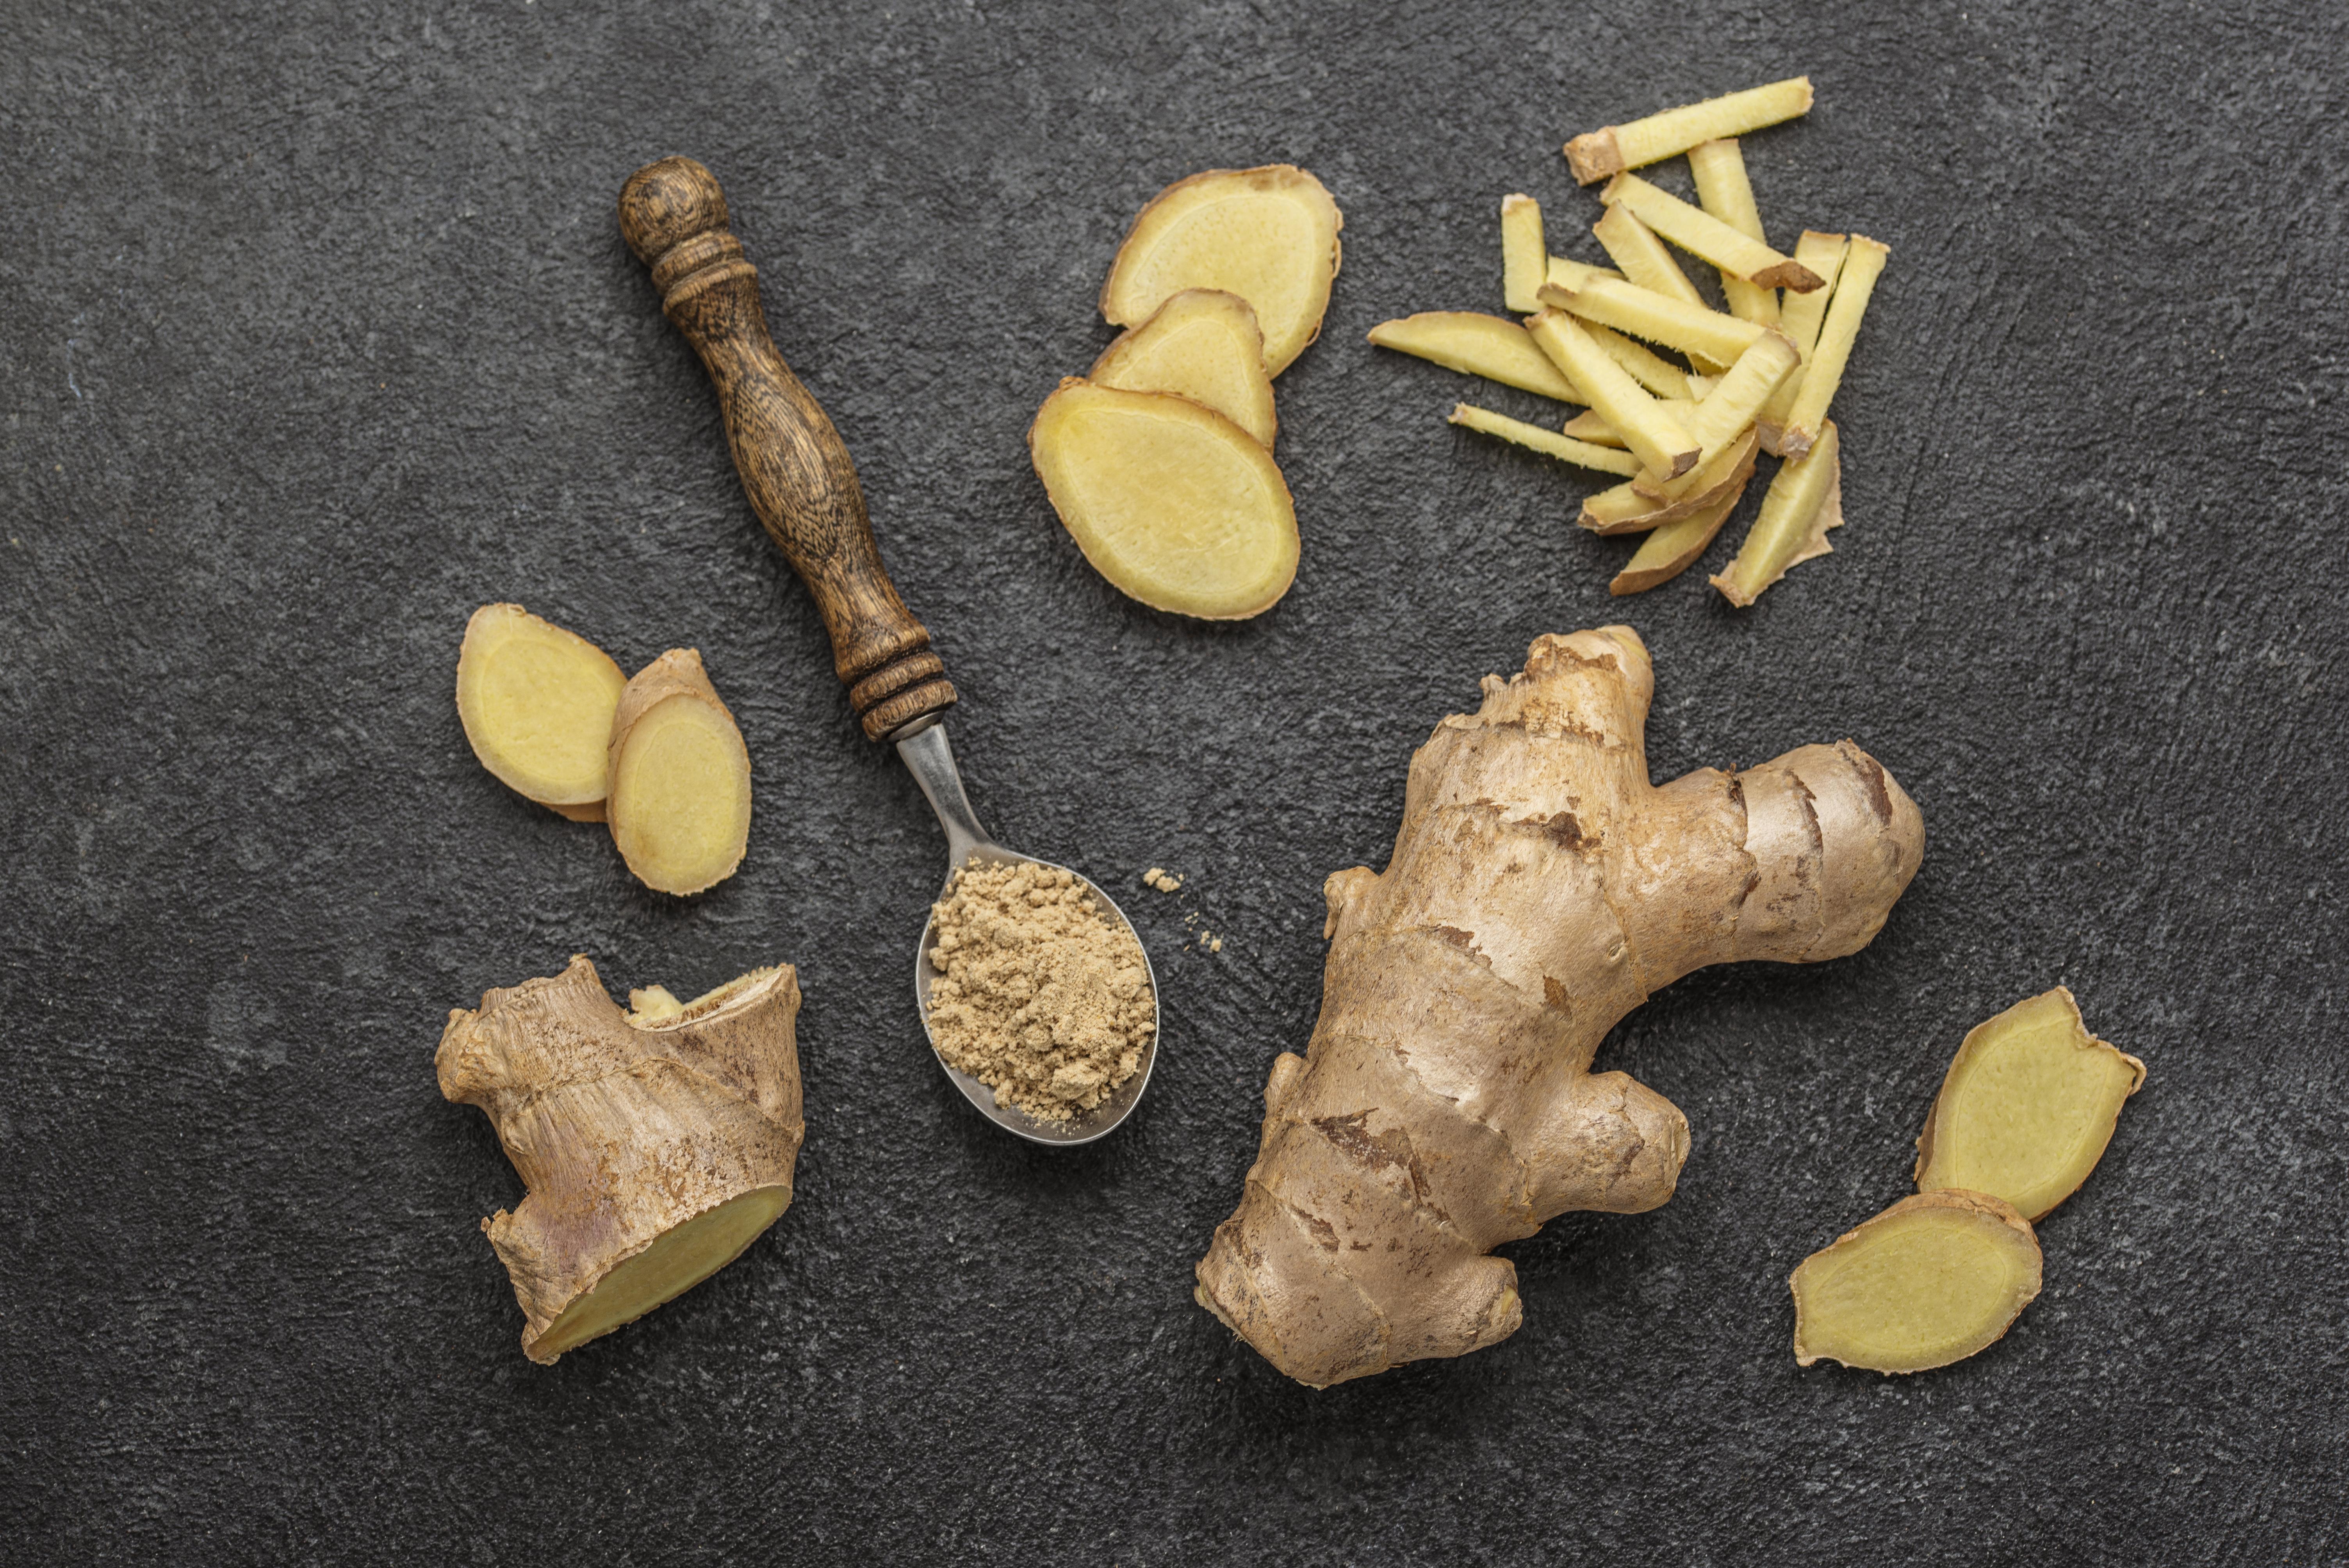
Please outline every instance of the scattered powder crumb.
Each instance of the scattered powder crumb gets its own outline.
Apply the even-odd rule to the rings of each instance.
[[[1183,884],[1183,878],[1154,865],[1145,872],[1143,879],[1146,885],[1163,892],[1171,893],[1177,892]]]
[[[934,912],[937,933],[928,1022],[939,1050],[951,1064],[995,1088],[998,1106],[1013,1106],[1044,1120],[1066,1120],[1098,1105],[1137,1071],[1154,1028],[1154,1012],[1143,954],[1133,934],[1098,907],[1086,882],[1065,871],[1025,864],[962,867]]]
[[[1212,953],[1221,953],[1224,944],[1223,940],[1219,935],[1202,928],[1197,934],[1197,945],[1199,949]]]

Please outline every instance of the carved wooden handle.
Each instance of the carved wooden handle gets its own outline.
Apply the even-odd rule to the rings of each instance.
[[[649,266],[667,316],[697,350],[719,393],[732,455],[745,490],[763,525],[806,584],[829,631],[837,670],[867,737],[876,740],[957,700],[924,626],[905,608],[879,558],[853,461],[826,414],[785,364],[773,342],[760,303],[755,269],[729,229],[729,211],[721,188],[707,168],[688,158],[670,157],[639,169],[626,183],[617,204],[622,232],[634,253]]]

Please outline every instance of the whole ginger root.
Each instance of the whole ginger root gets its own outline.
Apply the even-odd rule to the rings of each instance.
[[[1196,1299],[1289,1377],[1317,1387],[1498,1343],[1522,1321],[1513,1264],[1488,1253],[1568,1210],[1640,1212],[1669,1199],[1688,1146],[1687,1121],[1670,1101],[1619,1072],[1591,1073],[1593,1054],[1610,1027],[1653,992],[1702,965],[1744,960],[1813,962],[1853,954],[1872,938],[1920,864],[1924,834],[1919,810],[1879,765],[1850,743],[1806,746],[1749,771],[1699,770],[1659,788],[1648,782],[1642,730],[1654,684],[1646,649],[1628,627],[1537,638],[1519,676],[1486,676],[1480,711],[1445,718],[1413,760],[1396,848],[1383,874],[1355,867],[1329,878],[1325,1000],[1306,1057],[1280,1055],[1267,1083],[1264,1134],[1240,1203],[1198,1265]]]
[[[528,1192],[516,1208],[482,1220],[481,1227],[508,1271],[525,1317],[523,1353],[543,1364],[660,1305],[732,1262],[788,1207],[803,1128],[794,1025],[801,996],[792,965],[757,969],[686,1004],[658,985],[634,992],[626,1013],[609,998],[590,960],[575,955],[563,974],[487,992],[479,1009],[453,1009],[434,1058],[440,1089],[449,1100],[478,1106],[488,1115]]]

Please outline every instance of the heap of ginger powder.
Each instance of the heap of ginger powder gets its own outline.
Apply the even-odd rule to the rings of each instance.
[[[1042,1120],[1061,1121],[1093,1109],[1137,1071],[1154,1028],[1154,1008],[1144,956],[1133,932],[1099,908],[1087,883],[1069,872],[1033,864],[973,864],[959,869],[934,912],[936,934],[928,1019],[934,1041],[948,1063],[993,1088],[998,1106],[1015,1107]]]

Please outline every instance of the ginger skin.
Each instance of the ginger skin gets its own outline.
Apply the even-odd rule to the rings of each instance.
[[[542,1364],[652,1309],[730,1263],[788,1207],[803,1128],[793,1025],[801,995],[791,965],[757,970],[686,1005],[657,986],[632,995],[638,1009],[625,1015],[605,992],[590,960],[575,955],[563,974],[486,993],[478,1010],[453,1009],[434,1060],[443,1096],[488,1113],[527,1192],[522,1202],[481,1222],[509,1273],[526,1320],[523,1350]]]
[[[1648,782],[1642,734],[1654,681],[1645,647],[1628,627],[1537,638],[1518,677],[1487,676],[1480,711],[1445,718],[1412,761],[1402,827],[1386,872],[1353,867],[1329,879],[1324,1004],[1307,1055],[1277,1057],[1267,1086],[1263,1138],[1239,1206],[1198,1266],[1196,1298],[1289,1377],[1316,1387],[1496,1344],[1522,1321],[1513,1264],[1488,1253],[1568,1210],[1641,1212],[1670,1198],[1688,1144],[1686,1119],[1668,1100],[1621,1073],[1588,1070],[1608,1029],[1654,991],[1705,965],[1744,960],[1816,962],[1855,953],[1873,937],[1921,861],[1923,831],[1918,809],[1881,768],[1852,744],[1806,746],[1749,771],[1699,770],[1658,789]]]

